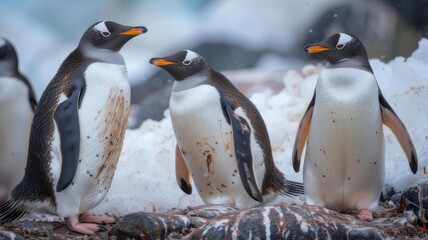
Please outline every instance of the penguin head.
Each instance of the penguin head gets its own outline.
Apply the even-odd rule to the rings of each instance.
[[[93,47],[111,50],[112,51],[118,51],[131,39],[136,36],[147,32],[147,28],[140,26],[129,26],[121,25],[117,23],[110,21],[102,21],[96,23],[87,29],[87,30],[83,35],[79,44],[79,46],[88,44],[93,46]]]
[[[360,40],[356,37],[352,35],[343,33],[337,33],[330,36],[324,40],[318,43],[307,45],[304,49],[307,53],[314,54],[323,58],[332,64],[354,59],[360,59],[364,60],[368,62],[367,54],[366,50]]]
[[[184,79],[195,75],[204,74],[208,72],[212,69],[208,62],[207,62],[205,58],[194,52],[189,50],[184,50],[169,56],[160,58],[151,58],[150,63],[154,65],[162,68],[168,72],[174,79],[179,81]]]
[[[17,71],[18,65],[18,59],[17,54],[12,44],[6,38],[0,37],[0,72],[7,71]]]

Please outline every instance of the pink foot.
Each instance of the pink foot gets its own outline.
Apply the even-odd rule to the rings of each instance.
[[[83,212],[79,217],[80,221],[82,222],[89,223],[106,224],[111,224],[116,223],[117,219],[113,216],[106,215],[98,216],[93,215],[91,212]]]
[[[373,216],[371,211],[368,209],[360,209],[358,216],[360,220],[367,221],[371,221],[373,220]]]
[[[108,231],[108,226],[100,224],[86,223],[80,223],[78,219],[77,215],[67,218],[65,218],[65,221],[70,230],[83,234],[90,235],[94,235],[98,232]]]

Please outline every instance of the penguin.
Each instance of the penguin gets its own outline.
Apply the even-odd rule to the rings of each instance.
[[[107,230],[107,223],[115,223],[115,218],[111,216],[95,216],[90,211],[102,201],[110,187],[122,147],[130,106],[130,89],[125,62],[119,51],[130,39],[147,31],[145,27],[140,26],[134,27],[121,25],[110,21],[100,21],[89,27],[83,35],[77,48],[69,54],[60,66],[58,71],[46,88],[41,97],[33,119],[30,136],[27,164],[23,180],[12,190],[12,198],[0,207],[0,224],[18,219],[26,212],[48,212],[63,217],[69,228],[76,232],[90,235]]]
[[[372,212],[377,208],[384,182],[385,168],[383,124],[389,128],[397,138],[407,158],[412,172],[416,174],[418,166],[418,160],[415,148],[406,127],[383,96],[368,60],[367,52],[359,39],[352,35],[344,33],[337,33],[320,42],[306,46],[305,51],[325,59],[328,63],[321,72],[317,81],[313,97],[300,123],[295,140],[292,155],[293,168],[298,173],[303,150],[306,142],[306,150],[303,174],[303,181],[306,199],[306,203],[338,210],[359,210],[359,219],[369,221],[373,219]]]
[[[31,124],[37,103],[33,89],[29,81],[25,76],[21,74],[18,68],[18,57],[14,47],[8,39],[0,37],[0,136],[0,203],[4,203],[8,200],[10,192],[22,179],[24,175]]]
[[[169,105],[169,111],[173,128],[177,142],[176,149],[176,180],[182,191],[188,194],[192,193],[191,179],[193,179],[197,191],[205,204],[223,204],[232,205],[245,209],[271,202],[284,195],[293,196],[303,193],[303,184],[285,180],[283,175],[276,167],[273,160],[269,137],[265,124],[259,112],[252,102],[246,97],[224,76],[212,68],[206,59],[196,53],[189,50],[185,50],[163,58],[151,58],[150,63],[165,70],[175,79]]]

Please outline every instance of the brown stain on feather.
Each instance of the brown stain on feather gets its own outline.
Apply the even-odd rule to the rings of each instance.
[[[101,130],[98,135],[99,141],[104,141],[104,151],[102,155],[102,163],[98,169],[96,176],[98,178],[103,171],[107,171],[105,180],[109,177],[113,177],[116,166],[122,149],[125,132],[127,125],[127,121],[129,113],[129,102],[126,101],[121,89],[117,88],[111,88],[108,99],[104,107],[104,120],[99,121],[99,126],[97,127]]]
[[[210,154],[208,154],[206,159],[208,171],[210,174],[211,172],[210,166],[212,162],[212,155]]]

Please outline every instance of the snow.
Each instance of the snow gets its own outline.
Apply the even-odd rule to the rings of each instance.
[[[167,110],[164,119],[160,121],[147,120],[136,130],[127,130],[123,149],[112,186],[105,200],[94,211],[98,213],[108,212],[119,215],[137,211],[164,212],[172,208],[182,208],[199,205],[203,203],[197,194],[187,195],[180,190],[175,179],[175,139]],[[428,163],[428,62],[428,39],[422,39],[419,43],[419,48],[407,59],[400,56],[385,64],[378,59],[369,60],[372,66],[380,87],[386,99],[394,109],[406,126],[412,138],[419,157],[419,167],[416,175],[412,174],[403,151],[393,134],[385,127],[386,155],[386,175],[385,182],[401,190],[417,180],[428,177],[423,169]],[[298,71],[290,70],[284,76],[283,81],[285,88],[275,95],[271,89],[256,93],[250,98],[261,112],[269,132],[275,160],[277,167],[285,174],[286,178],[296,181],[302,181],[302,171],[296,174],[292,168],[291,153],[298,124],[312,96],[315,84],[323,65],[307,65]]]

